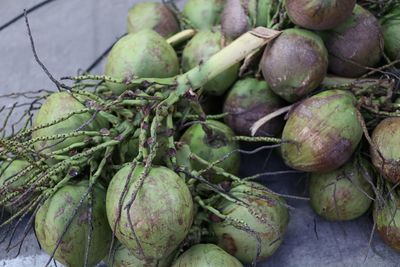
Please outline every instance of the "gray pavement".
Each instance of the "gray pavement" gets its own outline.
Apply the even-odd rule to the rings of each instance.
[[[138,0],[58,0],[31,14],[30,21],[39,56],[53,75],[57,78],[67,75],[75,75],[80,68],[85,68],[119,36],[125,32],[126,11]],[[280,249],[266,262],[258,266],[316,267],[379,266],[400,266],[400,255],[383,244],[378,237],[374,237],[369,248],[369,237],[372,226],[370,213],[354,221],[342,223],[329,223],[315,216],[309,207],[307,202],[287,200],[294,208],[286,237]],[[0,32],[0,94],[44,88],[54,90],[54,86],[35,62],[31,52],[24,22],[22,20]],[[0,244],[0,266],[15,267],[24,266],[35,267],[44,265],[48,257],[40,251],[34,236],[31,232],[23,246],[20,255],[15,259],[16,249],[9,253],[5,251],[6,244]],[[303,175],[286,175],[277,177],[264,177],[262,181],[277,192],[295,195],[305,195]],[[0,0],[0,25],[17,14],[39,2],[39,0]],[[244,159],[242,174],[253,174],[261,170],[266,154],[261,153]],[[268,164],[268,168],[279,170],[283,168],[282,163],[275,158]],[[94,71],[101,74],[103,67],[102,63]]]

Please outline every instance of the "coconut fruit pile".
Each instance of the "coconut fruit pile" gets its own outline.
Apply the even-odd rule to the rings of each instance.
[[[149,266],[224,267],[251,265],[266,261],[282,244],[290,219],[286,198],[301,198],[272,191],[259,182],[260,174],[246,177],[240,174],[241,154],[255,153],[267,149],[274,149],[292,171],[304,172],[309,176],[306,200],[317,214],[329,221],[348,221],[371,211],[375,230],[390,247],[400,252],[400,134],[400,3],[395,1],[316,0],[188,0],[181,11],[172,2],[145,2],[134,5],[127,13],[127,34],[117,41],[107,55],[106,64],[103,75],[87,74],[55,80],[54,91],[41,90],[8,95],[8,99],[24,99],[24,104],[14,104],[8,113],[2,109],[5,120],[0,139],[0,205],[9,215],[2,220],[1,227],[8,230],[9,249],[22,245],[23,241],[13,238],[17,228],[25,237],[33,227],[40,246],[49,256],[49,265],[53,258],[67,267],[94,266],[103,260],[110,266]],[[255,150],[249,151],[243,148],[244,143],[251,143]],[[24,110],[16,119],[16,109]]]

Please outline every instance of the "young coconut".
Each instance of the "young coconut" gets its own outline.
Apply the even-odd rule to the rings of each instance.
[[[154,31],[150,30],[143,30],[136,33],[125,36],[118,41],[113,47],[108,56],[105,71],[105,75],[118,79],[129,81],[137,77],[146,78],[162,78],[173,77],[179,73],[179,63],[178,58],[172,46],[168,44],[164,38]],[[127,85],[108,82],[107,85],[115,94],[120,94],[127,89]]]
[[[153,2],[143,2],[135,4],[129,11],[127,20],[128,24],[128,33],[135,33],[144,29],[150,29],[155,31],[165,38],[169,37],[176,33],[180,30],[179,22],[173,13],[165,4]]]
[[[202,30],[209,30],[220,22],[220,14],[222,11],[225,1],[226,0],[188,0],[185,5],[182,12],[185,17],[190,21],[191,25],[197,29]]]
[[[369,208],[372,202],[373,196],[373,190],[371,186],[372,180],[368,182],[368,179],[371,179],[372,173],[367,161],[363,160],[355,159],[350,161],[340,168],[330,172],[318,173],[311,173],[309,185],[310,203],[314,211],[323,218],[334,221],[345,221],[354,219],[364,214]]]
[[[268,47],[265,50],[260,63],[263,75],[273,92],[290,102],[294,102],[300,99],[318,87],[326,75],[328,64],[328,54],[321,38],[315,34],[309,31],[300,29],[287,29]]]
[[[334,74],[345,77],[358,77],[368,72],[367,67],[373,67],[379,63],[382,55],[383,41],[381,29],[378,21],[372,13],[358,5],[356,5],[351,16],[342,24],[330,31],[323,34],[325,43],[329,53],[329,70]]]
[[[285,6],[286,10],[292,22],[304,28],[315,30],[325,30],[334,28],[341,24],[351,15],[356,3],[356,0],[285,0]]]
[[[243,184],[233,187],[229,193],[238,200],[244,202],[247,206],[240,205],[223,198],[215,207],[224,215],[228,216],[233,219],[245,223],[249,229],[240,229],[233,225],[231,221],[225,220],[221,222],[215,222],[211,223],[210,227],[216,238],[219,246],[242,262],[248,264],[257,261],[265,260],[275,252],[283,241],[283,237],[286,231],[289,219],[289,214],[284,200],[274,194],[267,188],[259,184],[253,182],[248,185]]]
[[[219,247],[213,244],[198,244],[193,246],[183,253],[172,265],[172,267],[234,267],[243,267],[243,265],[235,258],[227,253]]]
[[[287,165],[295,169],[310,172],[324,172],[333,170],[338,168],[348,161],[361,139],[363,134],[362,128],[357,116],[356,101],[355,97],[348,91],[336,90],[329,90],[317,94],[301,102],[290,111],[289,116],[283,131],[282,137],[283,143],[281,147],[282,156]]]
[[[94,266],[102,260],[107,255],[111,241],[112,232],[107,222],[106,214],[105,201],[106,194],[104,189],[99,186],[94,186],[93,191],[93,205],[91,209],[88,206],[88,199],[86,198],[69,226],[68,223],[82,197],[88,191],[88,181],[82,181],[76,184],[69,184],[62,187],[41,206],[38,211],[35,218],[35,230],[37,238],[42,248],[46,253],[51,254],[56,249],[54,256],[55,259],[64,265],[72,267],[80,267],[85,265],[85,257],[86,249],[89,248],[87,266]],[[89,231],[91,231],[91,240],[89,245],[87,241]],[[61,243],[57,243],[61,238]],[[67,228],[66,233],[63,232]]]
[[[240,148],[237,141],[230,140],[235,136],[233,131],[227,126],[219,121],[208,120],[203,124],[195,124],[188,128],[181,137],[180,141],[189,145],[191,152],[210,163],[223,159],[225,156],[230,155],[215,166],[222,168],[225,171],[232,174],[238,174],[240,163],[240,154],[234,151]],[[204,174],[209,180],[216,183],[226,179],[223,175],[210,171]],[[196,160],[192,160],[192,165],[195,170],[199,170],[206,169],[208,166]]]
[[[228,112],[230,114],[225,117],[225,123],[231,127],[234,131],[240,135],[250,136],[251,134],[250,128],[260,118],[284,106],[284,101],[274,94],[266,82],[251,78],[247,78],[236,82],[230,91],[224,103],[224,112]],[[267,136],[273,136],[277,135],[282,131],[284,119],[277,117],[264,124],[257,132],[258,135]]]
[[[174,172],[167,168],[163,167],[151,167],[140,188],[138,182],[142,175],[144,170],[143,166],[136,166],[133,171],[131,165],[127,165],[118,171],[112,179],[107,192],[106,202],[108,221],[110,225],[119,241],[131,251],[138,259],[155,260],[160,260],[171,254],[185,238],[188,233],[193,221],[193,204],[190,192],[183,179]],[[126,195],[124,189],[127,185]],[[122,205],[119,206],[120,200]]]
[[[388,57],[393,61],[400,60],[400,7],[392,11],[383,18],[381,22],[382,23],[383,31],[384,42],[385,52]]]
[[[393,183],[397,184],[400,180],[400,118],[395,117],[391,118],[387,118],[380,122],[374,130],[372,134],[372,138],[373,146],[370,147],[372,162],[378,171],[383,175],[385,179]]]
[[[182,68],[185,72],[208,60],[213,55],[220,51],[223,47],[224,39],[220,31],[214,31],[205,30],[197,33],[184,48],[182,56]],[[223,94],[235,81],[238,78],[239,62],[223,72],[213,79],[207,82],[203,87],[205,93],[218,96]]]

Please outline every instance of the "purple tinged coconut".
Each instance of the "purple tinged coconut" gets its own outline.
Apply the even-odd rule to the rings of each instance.
[[[153,2],[143,2],[135,4],[129,11],[127,20],[128,24],[128,33],[135,33],[145,29],[150,29],[155,31],[165,38],[169,37],[176,33],[180,30],[179,22],[174,14],[165,4]]]
[[[87,197],[84,201],[64,235],[64,231],[70,219],[74,214],[75,209],[83,195],[87,192],[89,184],[87,180],[76,184],[69,184],[62,187],[40,207],[35,217],[35,233],[42,249],[49,255],[57,248],[54,258],[65,266],[80,267],[85,265],[85,254],[89,229],[90,226],[92,229],[90,248],[88,256],[88,266],[94,266],[102,260],[108,254],[112,233],[107,221],[106,213],[105,200],[106,194],[104,189],[99,186],[94,186],[93,191],[93,207],[91,211],[92,217],[91,225],[89,222],[90,214]],[[62,236],[61,242],[58,246],[57,242]]]
[[[225,4],[225,0],[188,0],[185,5],[183,9],[183,14],[189,21],[194,28],[201,30],[208,30],[220,23],[220,15]]]
[[[362,215],[368,210],[372,203],[373,196],[373,191],[371,186],[372,180],[368,183],[368,179],[372,179],[372,172],[368,162],[364,160],[352,160],[340,168],[333,171],[320,173],[312,173],[310,179],[309,185],[310,203],[314,211],[323,218],[334,221],[346,221],[354,219]]]
[[[363,134],[362,128],[357,116],[356,99],[350,92],[339,90],[329,90],[317,94],[301,102],[291,110],[282,134],[282,139],[284,142],[281,146],[282,157],[287,165],[295,169],[308,172],[322,172],[331,171],[338,168],[348,161],[355,150],[361,139]]]
[[[215,222],[211,223],[210,227],[216,238],[219,246],[242,262],[248,264],[254,261],[262,261],[268,258],[278,249],[281,244],[289,222],[289,214],[284,200],[271,192],[268,188],[256,183],[237,185],[231,189],[229,193],[234,197],[247,204],[246,206],[240,205],[225,199],[216,204],[216,208],[223,214],[228,216],[233,219],[244,223],[250,228],[253,233],[247,232],[243,229],[239,229],[231,224],[229,221]],[[257,259],[257,241],[256,234],[260,239],[260,253]]]
[[[351,16],[353,10],[356,4],[356,0],[285,0],[285,6],[286,10],[292,22],[304,28],[315,30],[326,30],[334,28],[338,26]]]
[[[172,267],[220,267],[243,267],[243,265],[235,258],[229,254],[219,247],[213,244],[198,244],[193,246],[183,253],[172,265]]]
[[[317,35],[309,31],[300,29],[288,29],[283,31],[281,35],[268,47],[265,50],[260,63],[263,75],[273,92],[289,102],[294,102],[300,99],[318,87],[326,75],[328,64],[328,53],[321,38]]]
[[[272,91],[266,82],[251,78],[248,78],[238,81],[234,84],[227,97],[224,104],[224,112],[231,114],[225,117],[225,123],[240,135],[250,136],[251,134],[250,128],[260,118],[284,106],[284,101],[272,92]],[[277,135],[283,130],[283,119],[278,117],[267,122],[258,130],[257,134],[264,136],[272,136]]]
[[[136,33],[127,35],[121,38],[113,47],[108,56],[105,71],[105,75],[128,82],[137,77],[144,78],[163,78],[172,77],[179,74],[179,63],[178,58],[172,46],[168,44],[164,38],[154,31],[150,30],[143,30]],[[119,95],[127,89],[127,85],[108,82],[107,85],[111,91]]]
[[[392,118],[387,118],[380,122],[374,130],[371,137],[374,145],[370,147],[372,162],[378,171],[383,175],[385,179],[393,183],[397,184],[400,180],[400,118],[394,117]]]
[[[171,170],[165,167],[151,167],[131,206],[126,206],[131,200],[144,169],[142,166],[137,166],[133,171],[129,165],[119,170],[112,179],[108,188],[106,200],[106,205],[108,221],[112,229],[115,229],[115,235],[121,243],[129,249],[138,259],[155,260],[159,260],[163,259],[172,253],[184,239],[190,230],[193,220],[193,203],[191,194],[183,179]],[[122,205],[120,210],[119,203],[122,195]],[[127,183],[127,190],[124,196],[124,188]]]
[[[381,27],[378,21],[372,13],[358,5],[356,5],[351,16],[343,23],[329,32],[324,33],[324,41],[329,53],[329,70],[334,74],[345,77],[358,77],[369,71],[368,68],[376,66],[379,62],[382,55],[383,41]]]

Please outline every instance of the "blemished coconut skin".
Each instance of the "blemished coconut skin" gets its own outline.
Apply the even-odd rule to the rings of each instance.
[[[33,127],[50,123],[63,117],[72,112],[81,110],[86,108],[82,100],[80,100],[66,92],[58,92],[50,95],[43,104],[37,113]],[[56,124],[33,131],[32,138],[36,138],[50,136],[60,134],[65,134],[70,133],[79,129],[82,131],[99,130],[99,129],[107,126],[107,124],[98,116],[94,121],[90,122],[92,118],[92,113],[83,113],[74,115],[67,119]],[[64,148],[76,143],[82,142],[85,138],[85,136],[75,136],[77,137],[59,138],[61,139],[39,141],[34,143],[34,147],[36,151],[45,154]],[[84,128],[81,126],[87,124]]]
[[[400,202],[397,197],[396,199],[390,199],[383,205],[374,204],[373,216],[374,222],[376,225],[376,229],[379,235],[384,242],[393,249],[400,252]]]
[[[251,135],[250,127],[260,118],[284,106],[285,104],[283,100],[273,93],[266,82],[251,78],[248,78],[238,81],[234,84],[227,97],[224,104],[224,112],[231,114],[225,117],[225,123],[233,129],[237,134],[249,136]],[[277,135],[283,130],[283,119],[279,117],[266,122],[258,131],[257,134],[263,136],[272,136]]]
[[[300,29],[287,29],[268,47],[265,50],[260,63],[263,75],[273,92],[289,102],[294,102],[300,99],[318,87],[326,75],[328,64],[328,53],[321,38],[315,34],[309,31]]]
[[[238,229],[230,223],[224,221],[211,223],[211,228],[216,237],[219,246],[242,262],[247,264],[252,263],[255,259],[259,261],[263,261],[274,253],[282,243],[284,234],[286,231],[289,219],[289,213],[285,201],[281,198],[273,194],[265,187],[256,183],[251,183],[251,186],[245,185],[241,185],[234,187],[230,190],[230,194],[236,198],[248,204],[250,207],[245,207],[224,199],[217,204],[217,208],[221,213],[230,217],[243,222],[259,236],[261,241],[260,256],[256,259],[257,249],[257,240],[254,234],[246,232],[242,229]]]
[[[218,121],[210,120],[206,120],[206,127],[212,131],[211,136],[208,137],[201,124],[195,124],[191,126],[185,131],[180,140],[180,141],[189,145],[191,152],[203,159],[211,163],[221,159],[228,154],[231,153],[231,155],[223,161],[215,165],[224,169],[227,173],[237,174],[240,166],[240,156],[238,152],[232,153],[232,152],[240,148],[237,141],[235,141],[229,139],[235,136],[234,132],[226,125]],[[204,174],[208,179],[214,182],[218,182],[226,179],[224,176],[216,174],[210,171]],[[193,160],[192,165],[195,170],[200,170],[208,167],[194,160]]]
[[[108,221],[112,229],[115,229],[115,234],[119,241],[131,251],[134,255],[140,259],[153,260],[159,260],[164,258],[172,253],[184,239],[188,233],[193,221],[193,202],[190,192],[183,179],[170,169],[163,167],[152,167],[144,181],[132,205],[129,209],[125,208],[131,199],[137,183],[143,171],[143,166],[137,166],[131,173],[131,166],[126,166],[119,170],[112,179],[108,188],[106,200]],[[119,207],[119,202],[124,190],[125,185],[130,173],[131,174],[126,195],[122,200],[122,207],[120,211]],[[138,240],[140,244],[138,244],[130,226],[128,215],[131,219],[132,225]],[[115,226],[119,213],[120,217],[118,224]]]
[[[165,38],[169,37],[176,33],[180,30],[179,22],[171,10],[165,5],[161,3],[151,2],[143,2],[135,5],[129,10],[128,14],[127,23],[128,33],[135,33],[144,29],[150,29],[155,31]]]
[[[54,256],[54,258],[65,266],[76,267],[84,266],[85,258],[85,250],[89,228],[92,227],[92,234],[88,262],[88,266],[95,266],[108,254],[112,233],[107,221],[105,203],[105,190],[98,186],[94,186],[93,195],[92,222],[90,227],[89,220],[90,212],[88,208],[88,200],[86,199],[83,203],[61,241]],[[69,184],[62,187],[39,208],[35,218],[35,230],[36,236],[43,250],[50,255],[56,247],[58,239],[61,237],[66,226],[81,198],[85,194],[88,189],[88,181],[83,181],[77,184]]]
[[[311,173],[309,185],[310,203],[314,211],[323,218],[334,221],[347,221],[357,218],[365,213],[371,205],[373,197],[373,191],[371,185],[368,181],[369,177],[373,177],[366,161],[359,162],[355,161],[350,161],[340,168],[331,172],[317,173]]]
[[[388,57],[393,61],[400,59],[400,8],[397,8],[389,13],[383,20],[382,22],[384,42],[385,52]]]
[[[179,74],[179,63],[178,58],[172,46],[168,44],[164,38],[153,30],[143,30],[136,33],[127,35],[121,38],[113,47],[108,56],[105,71],[105,75],[128,82],[136,77],[147,78],[163,78],[172,77]],[[107,85],[112,92],[118,95],[126,90],[127,86],[123,84],[119,84],[108,82]]]
[[[348,161],[362,138],[363,132],[357,116],[356,101],[355,97],[348,91],[336,90],[328,90],[315,95],[309,98],[304,100],[291,110],[282,134],[282,139],[284,142],[281,147],[282,156],[286,164],[295,169],[308,172],[324,172],[333,170],[338,168]]]
[[[185,47],[182,54],[182,70],[185,72],[208,60],[212,56],[218,52],[223,48],[224,39],[220,31],[216,31],[205,30],[197,33],[188,43]],[[235,82],[238,76],[239,64],[235,64],[211,80],[206,83],[203,87],[205,93],[212,95],[220,96]]]
[[[285,0],[285,6],[286,10],[292,22],[304,28],[315,30],[325,30],[334,28],[341,24],[351,15],[356,3],[356,0]]]
[[[369,71],[366,67],[373,67],[378,64],[382,56],[383,40],[381,28],[378,21],[372,13],[358,5],[356,5],[351,16],[343,23],[326,34],[324,40],[329,53],[329,71],[337,75],[344,77],[358,77]]]
[[[387,118],[380,122],[374,130],[371,137],[373,143],[375,147],[371,147],[370,149],[372,161],[373,164],[379,172],[383,175],[385,179],[393,183],[398,183],[400,180],[400,118]]]
[[[213,244],[198,244],[193,246],[183,253],[172,265],[172,267],[243,267],[243,265],[235,258],[229,254],[219,247]]]
[[[224,6],[225,0],[188,0],[185,5],[183,9],[183,14],[189,21],[194,28],[201,30],[208,30],[220,23],[220,15]]]

